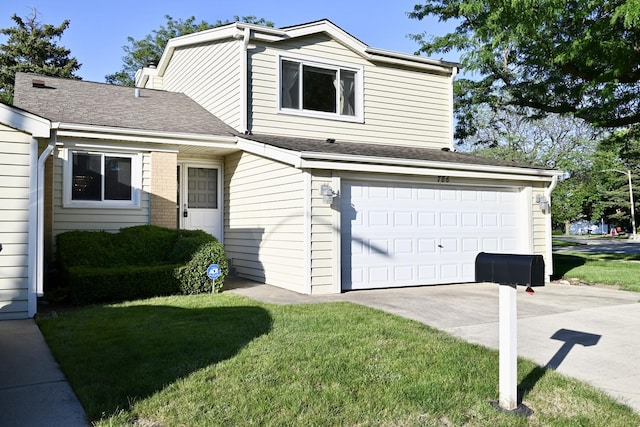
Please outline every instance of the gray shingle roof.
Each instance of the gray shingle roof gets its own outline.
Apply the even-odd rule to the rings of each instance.
[[[135,97],[134,88],[70,79],[50,77],[29,73],[17,73],[14,92],[14,106],[55,122],[164,132],[232,136],[235,130],[213,115],[186,95],[179,93],[147,89],[140,89],[140,97]],[[41,85],[34,84],[34,80],[45,83]]]
[[[529,164],[521,164],[511,161],[486,158],[471,154],[445,150],[391,145],[369,144],[338,141],[330,142],[323,140],[251,134],[253,135],[238,135],[245,139],[292,151],[332,155],[339,154],[344,155],[363,156],[379,158],[429,161],[462,164],[513,167],[542,170],[547,168],[536,167]]]

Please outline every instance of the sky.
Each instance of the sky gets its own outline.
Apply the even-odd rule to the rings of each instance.
[[[21,17],[29,17],[34,7],[38,12],[40,22],[57,26],[66,19],[70,19],[70,25],[57,43],[71,50],[71,54],[83,65],[76,74],[88,81],[105,82],[105,76],[121,69],[124,52],[122,47],[127,44],[127,37],[141,39],[166,23],[165,14],[177,19],[185,19],[195,15],[197,23],[202,20],[212,23],[218,20],[232,20],[234,16],[254,16],[272,21],[279,28],[324,19],[328,19],[370,47],[412,54],[418,49],[418,44],[407,36],[426,32],[432,35],[443,35],[454,30],[452,24],[439,22],[433,18],[421,21],[408,18],[407,14],[419,0],[326,0],[320,1],[288,0],[246,0],[242,1],[198,0],[111,0],[106,2],[87,0],[0,0],[0,29],[16,26],[10,18],[14,13]],[[455,54],[437,59],[455,62],[460,58]],[[0,43],[6,42],[6,36],[0,36]]]

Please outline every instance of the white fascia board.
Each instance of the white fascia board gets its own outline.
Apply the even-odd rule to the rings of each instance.
[[[368,46],[332,23],[328,21],[319,21],[303,25],[294,27],[286,30],[286,34],[288,38],[293,38],[302,37],[323,32],[328,34],[337,41],[354,51],[358,53],[362,56],[366,57],[365,52]]]
[[[36,138],[49,138],[51,134],[51,130],[52,126],[50,121],[46,119],[23,110],[21,110],[11,106],[0,104],[0,123],[15,129],[22,131],[31,135]]]
[[[266,144],[244,139],[240,137],[238,139],[237,148],[247,152],[291,165],[297,168],[301,168],[301,162],[300,153],[298,152],[283,149]]]
[[[251,30],[253,38],[261,39],[267,41],[275,41],[280,40],[284,36],[285,32],[281,30],[253,24],[249,24],[236,22],[231,24],[215,28],[170,39],[165,48],[165,49],[156,69],[157,75],[162,76],[166,70],[175,49],[181,47],[233,38],[240,39],[244,37],[244,30],[247,28]]]
[[[406,166],[379,165],[348,163],[340,163],[325,161],[302,161],[302,168],[335,170],[375,174],[401,175],[428,176],[442,176],[462,178],[506,180],[529,182],[548,182],[552,179],[547,176],[526,175],[512,174],[507,175],[496,171],[492,172],[478,172],[462,169],[422,168]]]
[[[237,138],[233,136],[208,135],[176,132],[164,132],[135,129],[129,129],[100,126],[83,125],[64,123],[57,123],[58,137],[100,139],[105,139],[121,141],[164,143],[187,145],[213,146],[218,143],[227,146],[235,143]]]
[[[411,63],[415,66],[421,66],[436,70],[440,70],[446,72],[451,73],[454,68],[459,69],[461,64],[453,62],[443,61],[425,57],[376,48],[367,47],[365,51],[370,57],[370,59],[385,62],[402,64]]]
[[[361,172],[432,176],[448,176],[495,179],[497,174],[502,178],[507,178],[516,180],[549,182],[562,172],[554,171],[533,169],[453,163],[449,163],[430,161],[414,161],[399,159],[389,159],[371,158],[367,163],[361,156],[359,161],[345,161],[339,162],[320,158],[316,160],[306,160],[303,152],[303,159],[301,167],[308,168]]]

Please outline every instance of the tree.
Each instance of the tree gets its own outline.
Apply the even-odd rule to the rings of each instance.
[[[453,33],[431,38],[426,34],[412,36],[421,44],[419,51],[430,55],[456,50],[462,52],[461,61],[464,68],[474,75],[474,79],[459,79],[456,90],[457,120],[456,136],[461,139],[478,132],[473,118],[478,105],[488,104],[495,108],[501,108],[506,105],[529,108],[540,113],[572,114],[596,126],[614,128],[640,123],[640,13],[637,0],[427,0],[422,4],[416,5],[409,16],[415,20],[434,15],[442,21],[453,20],[458,24]]]
[[[558,168],[570,174],[574,171],[589,168],[596,149],[596,143],[600,133],[587,123],[579,119],[553,114],[543,117],[533,118],[531,114],[523,114],[516,108],[508,106],[500,110],[494,110],[485,104],[478,106],[475,120],[479,127],[475,135],[469,137],[457,145],[464,151],[469,151],[487,157],[510,160],[548,168]]]
[[[273,23],[264,19],[253,16],[235,17],[233,21],[223,21],[219,20],[212,24],[205,21],[196,22],[196,18],[192,16],[185,20],[181,19],[176,20],[169,15],[165,15],[166,23],[138,41],[132,37],[127,37],[128,45],[122,46],[125,53],[123,59],[123,65],[120,71],[105,76],[106,82],[112,84],[118,84],[126,86],[134,86],[135,72],[150,63],[158,63],[169,40],[176,37],[202,31],[235,22],[242,22],[273,27]]]
[[[637,126],[616,131],[600,142],[594,160],[592,174],[595,185],[595,192],[597,196],[593,202],[592,211],[592,218],[604,217],[614,221],[619,224],[627,222],[630,217],[630,203],[629,194],[628,171],[631,171],[633,189],[637,190],[635,181],[640,171],[640,132]],[[634,202],[639,201],[634,193]],[[638,211],[637,202],[633,208]]]
[[[16,23],[15,27],[0,29],[0,33],[8,37],[6,43],[0,45],[0,100],[11,105],[13,98],[13,91],[16,72],[32,72],[50,76],[73,78],[79,78],[74,73],[81,67],[76,58],[70,56],[70,50],[58,45],[55,40],[59,40],[70,24],[70,20],[65,20],[58,27],[48,24],[43,24],[38,21],[37,11],[33,9],[32,14],[24,19],[14,14],[11,19]]]

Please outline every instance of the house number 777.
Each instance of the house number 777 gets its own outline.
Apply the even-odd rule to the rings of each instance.
[[[443,182],[447,183],[450,182],[450,177],[448,176],[438,176],[437,178],[437,182]]]

